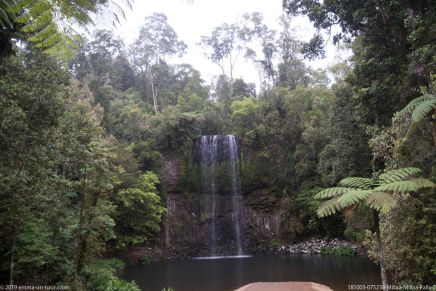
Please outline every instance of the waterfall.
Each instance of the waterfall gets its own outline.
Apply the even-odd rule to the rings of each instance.
[[[211,196],[211,217],[212,223],[210,236],[211,240],[211,249],[212,255],[216,255],[217,243],[217,219],[216,212],[217,208],[216,193],[216,167],[217,159],[218,139],[218,135],[212,136],[202,136],[200,145],[201,151],[202,175],[203,187],[210,190]]]
[[[210,194],[210,202],[209,209],[211,214],[210,237],[210,241],[211,255],[217,255],[217,248],[219,247],[220,233],[218,222],[218,217],[221,215],[218,203],[218,194],[223,195],[223,193],[218,193],[218,174],[217,167],[224,162],[230,165],[229,171],[230,177],[230,185],[225,189],[230,189],[230,193],[224,193],[224,195],[231,195],[231,201],[233,234],[233,239],[238,256],[243,254],[241,230],[243,224],[242,199],[240,183],[238,151],[236,139],[233,135],[207,135],[201,137],[200,142],[201,175],[205,192]]]
[[[236,244],[238,255],[243,255],[241,240],[241,226],[242,216],[241,210],[242,198],[240,188],[239,166],[237,146],[235,137],[232,135],[227,135],[226,138],[228,144],[229,152],[229,157],[231,165],[232,173],[232,203],[235,220],[234,224],[235,232]]]

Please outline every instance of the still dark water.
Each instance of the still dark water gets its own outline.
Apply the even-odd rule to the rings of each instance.
[[[324,284],[335,290],[348,290],[347,284],[380,284],[379,268],[367,258],[359,257],[342,257],[311,255],[290,256],[272,255],[244,258],[229,258],[205,260],[178,260],[158,262],[148,266],[134,267],[127,268],[120,274],[122,278],[129,281],[134,280],[145,291],[160,291],[164,288],[172,287],[176,291],[224,291],[233,290],[241,286],[252,282],[285,281],[310,281]]]

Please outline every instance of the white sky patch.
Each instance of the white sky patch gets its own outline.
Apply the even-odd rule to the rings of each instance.
[[[179,39],[188,45],[187,54],[176,63],[188,63],[201,72],[203,78],[207,83],[221,72],[218,66],[209,61],[204,55],[202,48],[197,45],[202,35],[210,35],[214,28],[224,23],[234,23],[239,21],[244,13],[261,12],[264,17],[264,22],[270,29],[279,30],[278,18],[283,14],[282,0],[193,0],[189,1],[183,0],[136,0],[133,4],[133,9],[125,9],[126,18],[114,29],[115,35],[120,37],[128,45],[132,43],[138,35],[145,17],[157,12],[165,14],[168,18],[168,22],[178,34]],[[235,66],[234,77],[243,79],[247,82],[259,83],[259,75],[256,66],[250,61],[240,58]],[[349,52],[340,51],[332,45],[330,41],[326,49],[326,58],[307,62],[312,68],[325,68],[349,56]],[[292,19],[293,26],[297,39],[308,41],[316,31],[307,18],[300,16]],[[108,28],[107,25],[97,24],[97,28]]]

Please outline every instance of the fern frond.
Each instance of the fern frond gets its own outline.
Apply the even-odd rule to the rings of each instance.
[[[363,189],[370,189],[373,184],[374,184],[372,179],[359,177],[349,177],[340,181],[339,183],[341,186],[354,188]]]
[[[34,1],[35,0],[17,0],[16,2],[15,0],[15,5],[13,6],[12,11],[13,13],[18,15],[18,14],[22,13],[22,10],[27,7],[30,7]]]
[[[328,188],[321,191],[317,193],[314,197],[314,199],[320,199],[318,200],[325,199],[339,196],[351,190],[349,189],[351,188],[342,187],[331,187],[333,188]]]
[[[417,184],[418,188],[418,189],[427,188],[435,188],[436,186],[433,182],[428,179],[424,178],[414,178],[409,180]]]
[[[12,27],[12,21],[11,23],[10,17],[7,12],[7,10],[0,7],[0,28],[7,27]]]
[[[407,168],[403,168],[389,171],[380,175],[379,180],[383,183],[381,184],[391,183],[397,181],[402,181],[410,177],[411,176],[416,175],[421,173],[421,170],[418,168],[411,167]]]
[[[431,99],[423,102],[418,105],[413,112],[411,118],[412,118],[412,122],[417,123],[423,120],[431,112],[436,108],[436,97]]]
[[[47,38],[41,40],[36,43],[35,46],[41,48],[49,48],[53,47],[59,43],[62,42],[62,34],[56,31],[55,33],[51,35]]]
[[[414,99],[408,104],[400,111],[398,113],[400,116],[412,113],[417,106],[426,101],[436,98],[436,96],[431,94],[426,94],[424,95],[423,95]]]
[[[81,10],[85,9],[94,12],[96,12],[96,7],[94,3],[95,3],[94,1],[82,0],[76,0],[73,2],[76,6],[76,9],[81,9]]]
[[[333,198],[321,204],[317,211],[317,215],[320,217],[323,217],[332,215],[342,210],[342,209],[337,200],[337,198]]]
[[[373,192],[372,190],[351,190],[339,197],[337,201],[342,208],[346,208],[359,203],[363,201],[369,197]]]
[[[55,35],[57,31],[57,27],[54,23],[50,23],[52,24],[47,25],[44,29],[28,38],[29,41],[34,43],[36,42],[40,43],[47,39],[51,36]]]
[[[418,186],[415,182],[409,180],[407,181],[396,181],[376,187],[374,190],[379,191],[384,191],[402,193],[409,193],[418,191],[419,187]]]
[[[374,191],[366,200],[366,204],[370,207],[378,211],[382,212],[386,212],[393,208],[395,205],[395,199],[389,194],[390,193]]]
[[[30,22],[21,29],[21,31],[26,33],[37,32],[43,29],[47,26],[51,24],[53,21],[53,16],[50,10],[47,10],[37,17],[37,18]]]
[[[103,1],[87,0],[0,0],[0,29],[12,29],[19,28],[20,32],[25,36],[25,41],[32,43],[37,47],[42,48],[44,52],[56,57],[66,60],[67,56],[72,57],[75,51],[78,47],[75,37],[71,31],[76,24],[84,25],[92,22],[93,13],[103,12],[108,13],[119,22],[119,15],[125,18],[124,10],[117,2],[125,2],[131,10],[131,0],[107,0]],[[61,31],[60,27],[67,28]],[[63,22],[61,24],[56,21]]]
[[[21,24],[25,24],[29,22],[30,22],[31,18],[30,15],[26,14],[22,14],[18,16],[15,19],[16,22]]]
[[[13,8],[16,4],[15,0],[0,0],[0,28],[3,27],[11,27],[13,26],[12,21],[14,18]]]
[[[43,1],[33,1],[33,5],[26,7],[27,12],[32,18],[36,18],[42,14],[48,11],[51,11],[51,7],[47,2]]]

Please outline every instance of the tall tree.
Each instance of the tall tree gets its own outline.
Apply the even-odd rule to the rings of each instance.
[[[253,60],[259,66],[261,70],[260,74],[264,74],[271,84],[275,84],[276,70],[274,60],[277,50],[275,43],[275,36],[276,32],[263,23],[263,15],[257,11],[250,14],[247,13],[243,15],[243,21],[241,25],[241,33],[242,37],[246,42],[250,42],[252,47],[260,46],[263,58],[259,57],[255,49],[251,48],[248,48],[246,56]]]
[[[145,83],[147,78],[150,83],[154,110],[156,114],[159,112],[159,96],[160,92],[159,79],[159,71],[166,69],[167,62],[171,57],[178,56],[182,56],[185,52],[187,46],[184,42],[179,40],[177,35],[173,28],[169,25],[167,17],[164,14],[158,13],[153,14],[153,15],[146,17],[138,37],[130,49],[133,64],[139,71],[141,77]]]
[[[201,36],[200,46],[207,50],[206,56],[221,69],[222,75],[225,76],[232,84],[234,76],[234,70],[236,63],[241,56],[241,55],[245,53],[246,49],[244,45],[246,38],[242,33],[241,28],[237,23],[229,24],[225,23],[220,26],[215,27],[210,36]]]
[[[1,226],[10,240],[6,249],[7,259],[10,263],[7,269],[9,270],[10,283],[13,284],[16,276],[17,264],[17,254],[20,244],[20,240],[25,223],[27,211],[35,206],[35,201],[31,200],[31,195],[40,184],[35,182],[43,177],[44,169],[30,170],[39,167],[40,152],[35,156],[35,150],[44,144],[44,138],[47,133],[55,124],[62,111],[62,87],[67,83],[67,75],[58,69],[55,63],[38,54],[21,52],[17,57],[7,57],[2,60],[0,68],[0,108],[1,114],[0,121],[1,125],[0,130],[0,164],[1,180],[0,184],[2,199]],[[32,180],[36,185],[32,187]]]
[[[436,4],[431,1],[379,1],[361,0],[350,3],[343,1],[284,0],[283,4],[286,11],[292,14],[303,14],[308,16],[318,30],[331,30],[334,25],[338,25],[343,29],[332,37],[334,42],[344,41],[349,42],[354,41],[354,70],[347,80],[353,85],[365,111],[366,123],[382,125],[389,124],[393,113],[405,106],[407,102],[417,96],[417,89],[422,85],[428,85],[430,81],[430,73],[435,71],[436,67],[434,56],[436,51],[435,30]],[[322,40],[317,36],[318,40],[312,42],[312,48],[315,52],[320,52]]]

